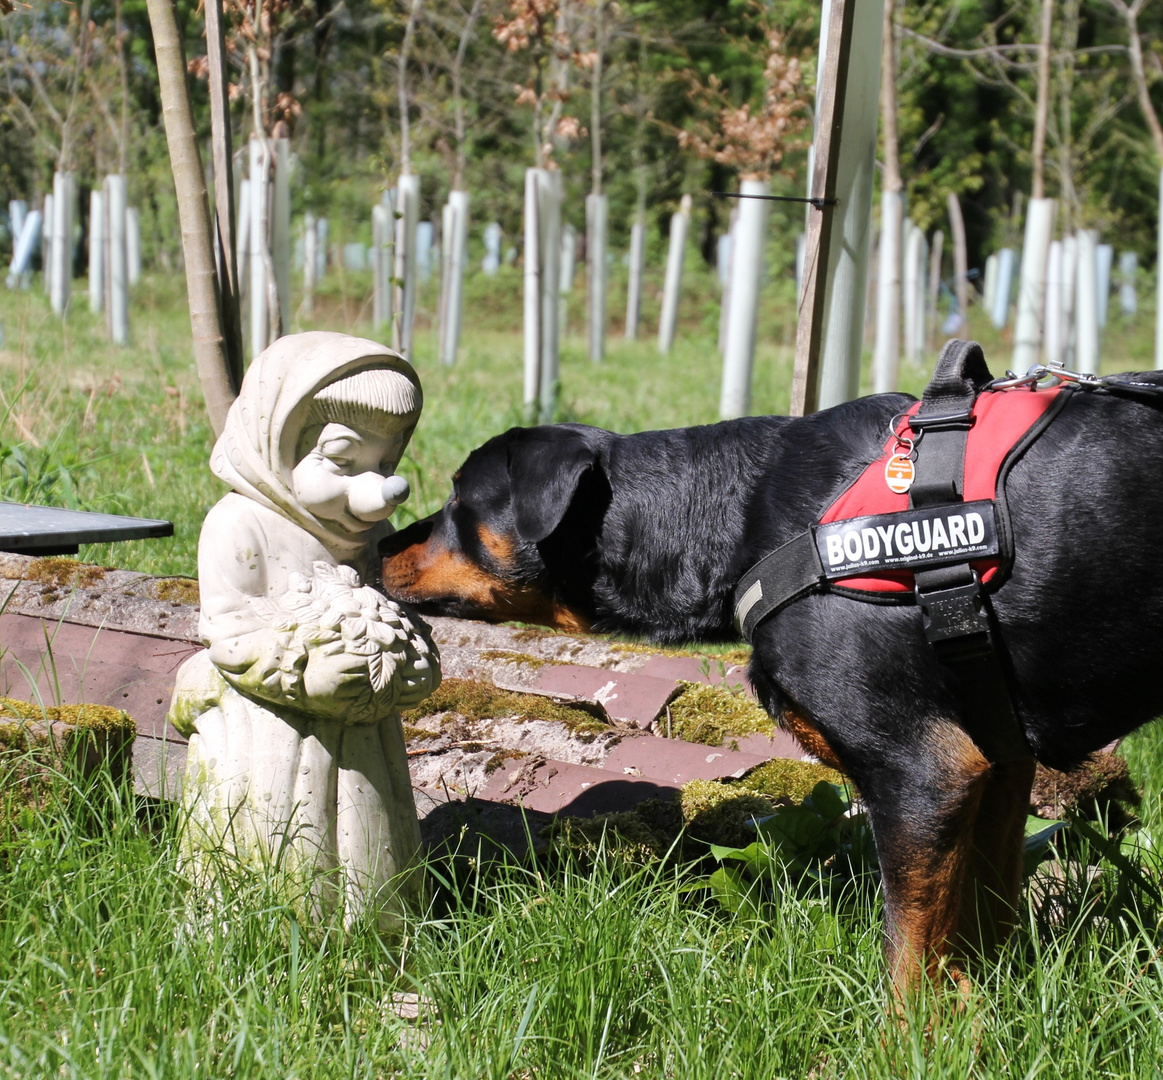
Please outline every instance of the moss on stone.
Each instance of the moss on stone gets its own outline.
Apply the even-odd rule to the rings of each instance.
[[[668,707],[667,736],[713,746],[722,746],[729,737],[757,733],[772,735],[775,730],[775,723],[767,713],[741,690],[719,685],[683,682],[681,694]]]
[[[35,703],[0,696],[0,718],[8,717],[38,723],[61,722],[77,728],[99,732],[135,733],[136,728],[133,719],[125,712],[112,706],[93,704],[54,706],[43,706]]]
[[[750,819],[770,815],[778,806],[801,803],[821,780],[840,785],[845,778],[834,770],[820,764],[788,759],[773,759],[737,781],[694,780],[682,786],[680,800],[683,820],[693,836],[711,843],[740,847],[755,838],[748,826]]]
[[[161,601],[193,606],[200,604],[200,594],[198,580],[188,578],[172,577],[170,578],[158,578],[153,583],[153,591],[155,598]]]
[[[713,670],[720,663],[726,668],[733,667],[745,667],[751,660],[751,649],[742,646],[710,652],[703,646],[668,646],[642,641],[618,639],[609,642],[609,647],[615,651],[634,654],[663,655],[669,657],[690,657],[708,661]]]
[[[671,851],[683,824],[678,804],[674,800],[650,799],[629,811],[600,815],[590,818],[559,818],[544,832],[555,848],[586,859],[594,857],[600,851],[614,855],[622,861],[636,865],[661,859]]]
[[[106,573],[104,568],[84,563],[74,559],[56,556],[51,556],[38,559],[27,567],[25,580],[58,587],[74,586],[87,588],[102,582]]]
[[[586,706],[560,703],[546,697],[499,690],[492,685],[476,680],[447,678],[434,693],[416,708],[404,711],[401,715],[404,724],[419,727],[425,718],[444,712],[452,712],[468,720],[511,718],[522,720],[533,719],[561,723],[578,736],[594,735],[611,730],[610,726]]]
[[[416,740],[435,739],[440,737],[440,732],[433,729],[423,728],[408,724],[403,724],[403,734],[406,742],[411,742]]]
[[[520,664],[536,669],[549,664],[558,662],[544,657],[521,652],[497,649],[483,651],[479,654],[481,659],[485,661],[499,661],[507,663]]]

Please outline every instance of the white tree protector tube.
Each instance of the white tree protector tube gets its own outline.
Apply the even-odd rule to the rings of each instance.
[[[658,346],[660,353],[667,354],[672,349],[676,330],[686,239],[689,225],[692,201],[690,195],[684,195],[680,203],[680,210],[671,217],[668,254],[664,283],[663,299],[658,332]]]
[[[770,202],[759,198],[743,198],[740,202],[732,253],[727,333],[724,351],[720,414],[724,420],[746,415],[750,412],[751,386],[760,291],[763,277],[764,257]],[[768,181],[743,180],[740,188],[742,195],[766,195],[771,192]]]
[[[1096,230],[1080,230],[1077,235],[1078,252],[1077,261],[1075,317],[1076,338],[1075,365],[1080,372],[1098,374],[1100,357],[1099,290],[1098,265],[1098,235]]]
[[[1046,362],[1052,364],[1061,364],[1063,355],[1064,330],[1063,315],[1063,242],[1055,240],[1051,242],[1048,248],[1045,293],[1045,315],[1044,354]]]
[[[1015,371],[1025,371],[1039,360],[1042,350],[1045,323],[1047,266],[1048,252],[1053,231],[1056,201],[1052,199],[1033,198],[1028,201],[1019,281],[1017,311],[1014,336],[1013,367]]]

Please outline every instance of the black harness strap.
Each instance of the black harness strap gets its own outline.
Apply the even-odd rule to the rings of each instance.
[[[914,573],[916,601],[921,610],[923,630],[938,659],[953,675],[961,708],[962,725],[990,762],[1003,762],[1032,756],[1012,703],[1008,680],[996,646],[996,629],[977,573],[967,562],[934,569],[917,569]],[[912,430],[921,436],[916,444],[917,479],[910,490],[910,505],[917,508],[961,501],[963,496],[965,451],[975,400],[991,379],[981,348],[976,342],[950,340],[941,352],[933,379],[924,392],[921,407],[909,422]]]
[[[794,601],[822,587],[825,580],[813,533],[809,530],[799,534],[767,555],[744,574],[736,588],[735,624],[746,641],[751,641],[757,625]]]

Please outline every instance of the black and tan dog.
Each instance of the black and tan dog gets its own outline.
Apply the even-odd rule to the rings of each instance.
[[[837,763],[851,776],[868,804],[883,875],[887,952],[896,986],[906,988],[925,970],[992,945],[1012,929],[1018,897],[1023,831],[1035,759],[1062,770],[1163,712],[1163,683],[1154,670],[1163,649],[1163,416],[1156,402],[1077,392],[1008,474],[1007,489],[1015,554],[1012,571],[990,600],[1015,712],[1032,756],[992,765],[960,723],[958,694],[925,638],[917,606],[868,604],[831,592],[807,596],[758,626],[750,675],[765,707],[820,758]],[[509,430],[472,453],[454,478],[452,496],[440,511],[389,538],[381,551],[387,593],[434,613],[646,634],[658,641],[733,638],[733,588],[749,566],[818,520],[826,507],[882,450],[891,419],[912,404],[903,394],[864,398],[800,419],[772,417],[624,436],[576,424]]]

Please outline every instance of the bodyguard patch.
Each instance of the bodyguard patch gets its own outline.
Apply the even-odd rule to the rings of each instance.
[[[834,580],[856,576],[862,573],[917,569],[973,560],[999,554],[999,548],[993,500],[982,500],[847,519],[817,526],[814,531],[816,547],[826,579]]]

